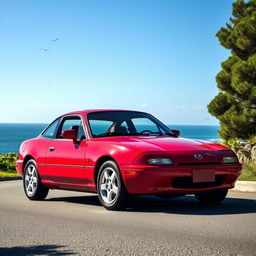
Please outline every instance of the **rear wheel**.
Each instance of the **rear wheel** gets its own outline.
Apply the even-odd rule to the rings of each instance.
[[[195,196],[199,201],[200,203],[205,204],[218,204],[225,199],[226,195],[227,195],[228,191],[226,188],[225,190],[213,191],[203,192],[195,194]]]
[[[36,162],[32,159],[27,162],[27,163],[24,170],[23,181],[23,186],[26,196],[31,200],[43,200],[47,196],[49,189],[43,186],[39,175]]]
[[[113,161],[106,161],[101,167],[98,174],[97,181],[97,186],[98,196],[101,203],[106,209],[111,210],[115,210],[122,209],[125,205],[127,198],[128,194],[127,192],[120,173],[117,163]]]

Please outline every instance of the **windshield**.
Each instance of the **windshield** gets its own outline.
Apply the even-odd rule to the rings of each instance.
[[[87,114],[87,117],[92,136],[95,137],[120,136],[136,136],[140,135],[157,136],[174,136],[174,134],[163,124],[153,116],[149,114],[140,112],[118,111],[106,111],[104,112],[95,112]]]

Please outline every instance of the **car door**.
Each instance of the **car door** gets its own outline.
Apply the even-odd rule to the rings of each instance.
[[[55,138],[51,140],[48,146],[46,157],[47,165],[47,173],[50,181],[56,184],[57,187],[70,188],[78,189],[84,187],[88,183],[86,179],[85,158],[85,154],[87,145],[87,141],[84,128],[83,123],[81,116],[77,115],[63,117],[61,121]],[[74,129],[78,131],[77,141],[74,142],[72,139],[66,139],[62,138],[62,132],[68,129]]]
[[[47,168],[46,161],[46,156],[48,148],[50,141],[54,138],[57,131],[58,125],[60,121],[60,118],[59,118],[55,120],[51,123],[51,124],[47,126],[39,136],[38,138],[40,141],[41,142],[37,145],[41,145],[36,148],[36,149],[38,153],[37,162],[38,168],[42,182],[48,182]]]

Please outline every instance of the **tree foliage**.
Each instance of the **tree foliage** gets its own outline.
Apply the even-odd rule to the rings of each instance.
[[[246,139],[253,138],[256,134],[256,0],[245,1],[243,0],[237,0],[233,5],[232,17],[230,18],[230,22],[228,23],[217,32],[217,36],[221,45],[231,50],[231,56],[221,64],[222,70],[217,74],[216,78],[217,86],[221,92],[212,100],[208,106],[208,112],[219,119],[220,123],[220,135],[223,139],[228,140],[233,138]]]

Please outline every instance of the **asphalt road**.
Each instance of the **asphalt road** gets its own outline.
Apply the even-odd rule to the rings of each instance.
[[[134,200],[125,211],[114,212],[106,210],[100,206],[96,195],[92,194],[55,190],[50,192],[45,201],[30,201],[24,196],[21,180],[0,182],[0,255],[105,255],[235,255],[256,255],[256,194],[231,192],[226,200],[220,206],[201,206],[192,195],[178,198],[165,200],[154,197],[139,197]]]

